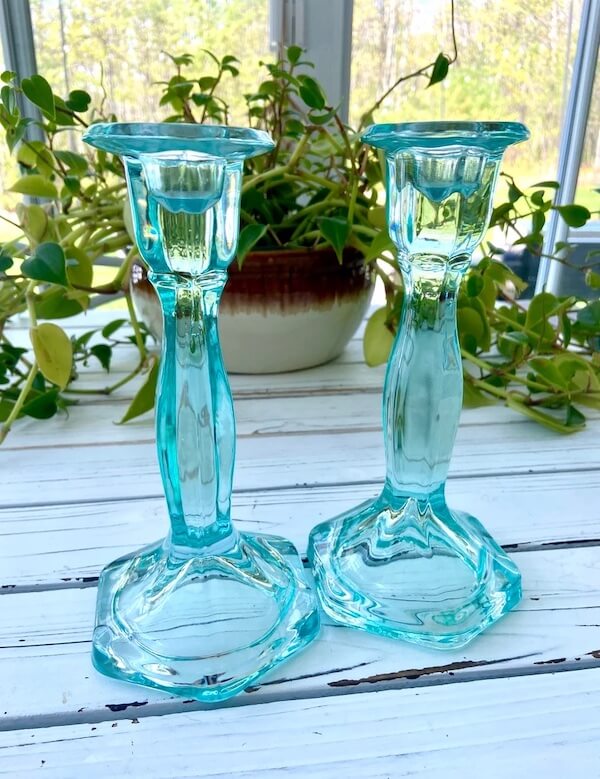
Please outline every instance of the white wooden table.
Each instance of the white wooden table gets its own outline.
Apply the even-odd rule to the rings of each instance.
[[[0,453],[0,778],[94,779],[109,776],[172,779],[191,777],[445,777],[600,777],[600,414],[583,432],[564,439],[498,406],[464,412],[447,487],[453,504],[476,513],[516,559],[523,575],[524,595],[520,608],[463,650],[435,653],[337,626],[326,620],[318,642],[255,687],[217,709],[102,677],[90,665],[90,646],[98,572],[106,562],[165,534],[167,524],[154,448],[153,424],[149,415],[126,426],[115,426],[134,390],[128,385],[116,397],[85,400],[66,417],[19,423]],[[310,526],[376,493],[384,471],[379,409],[383,370],[364,366],[358,337],[336,363],[315,370],[270,377],[233,376],[238,435],[234,514],[241,527],[288,535],[304,554]],[[92,369],[80,380],[84,386],[100,386],[107,378]],[[132,356],[123,352],[116,360],[115,371],[125,370]]]

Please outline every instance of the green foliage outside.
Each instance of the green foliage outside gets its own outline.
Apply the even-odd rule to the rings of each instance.
[[[420,80],[409,81],[387,99],[378,114],[378,121],[473,119],[498,119],[524,122],[532,132],[528,143],[514,147],[507,153],[506,168],[521,181],[530,183],[554,178],[556,174],[561,126],[567,100],[579,28],[582,0],[500,0],[462,0],[456,2],[455,27],[460,50],[458,61],[439,90],[424,90]],[[354,0],[353,62],[350,98],[350,121],[354,124],[374,94],[382,94],[400,73],[413,71],[431,51],[452,49],[450,0]],[[600,99],[600,66],[597,66],[596,82],[587,127],[586,138],[576,199],[592,211],[600,210]]]

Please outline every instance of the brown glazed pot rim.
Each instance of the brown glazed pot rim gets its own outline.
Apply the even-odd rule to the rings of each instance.
[[[229,267],[228,279],[222,301],[222,307],[228,309],[239,303],[244,306],[249,304],[285,308],[327,303],[331,306],[337,300],[366,295],[372,286],[372,270],[369,263],[365,263],[362,253],[353,248],[345,249],[341,264],[333,248],[305,249],[300,248],[249,252],[240,271],[235,259]],[[134,270],[132,276],[133,284],[136,289],[143,287],[149,291],[151,286],[145,274]]]
[[[241,270],[235,257],[228,272],[241,273],[250,271],[263,272],[265,264],[274,267],[285,267],[292,263],[296,266],[303,265],[303,273],[311,269],[324,271],[328,266],[332,269],[341,269],[346,265],[355,265],[364,263],[362,252],[352,247],[346,247],[343,251],[343,263],[339,262],[335,250],[331,247],[313,249],[309,247],[289,248],[282,248],[251,251],[246,254]]]

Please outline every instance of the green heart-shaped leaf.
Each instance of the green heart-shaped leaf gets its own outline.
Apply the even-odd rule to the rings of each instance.
[[[429,87],[444,80],[448,73],[450,62],[449,58],[442,53],[439,53],[434,64],[428,87]]]
[[[121,424],[131,420],[151,410],[154,406],[159,365],[158,361],[154,360],[152,364],[151,368],[144,382],[136,394],[125,414],[120,422]]]
[[[46,290],[41,294],[36,296],[34,301],[35,311],[38,318],[43,319],[61,319],[70,317],[82,312],[84,309],[85,300],[72,299],[68,297],[68,290],[58,286],[53,286]]]
[[[63,249],[59,244],[49,242],[40,244],[37,248],[35,254],[23,261],[21,268],[23,273],[29,278],[63,286],[68,286],[65,255]]]
[[[48,235],[49,220],[46,211],[40,206],[36,204],[32,204],[27,206],[23,204],[18,204],[17,211],[21,225],[32,246],[39,244]]]
[[[52,417],[58,409],[57,401],[58,391],[55,387],[42,393],[32,393],[32,397],[24,404],[21,414],[37,419],[47,419]]]
[[[581,227],[591,218],[591,213],[586,207],[578,205],[572,204],[573,205],[555,206],[554,208],[561,216],[568,226],[576,228]]]
[[[80,113],[87,111],[88,108],[91,101],[91,97],[86,91],[80,90],[74,90],[69,93],[69,97],[65,105],[72,111]]]
[[[265,233],[267,228],[266,225],[254,224],[248,224],[240,231],[236,255],[238,265],[241,269],[244,260],[247,254]]]
[[[4,250],[0,248],[0,273],[4,272],[10,268],[11,268],[13,264],[13,260],[11,256],[4,251]]]
[[[71,375],[73,356],[71,341],[65,332],[58,325],[46,322],[32,328],[30,332],[31,341],[38,366],[44,377],[62,389],[67,385]]]
[[[298,77],[300,82],[299,92],[302,99],[310,108],[321,110],[325,107],[325,97],[319,84],[314,79],[309,76],[304,75]]]
[[[76,247],[70,247],[66,253],[66,260],[67,276],[70,283],[82,287],[91,287],[93,278],[93,265],[91,260],[84,250]]]
[[[363,347],[364,357],[367,364],[372,367],[385,363],[389,357],[394,341],[394,336],[386,325],[387,311],[385,307],[383,307],[374,312],[369,319],[367,323],[363,339]]]
[[[286,53],[288,61],[292,64],[296,64],[300,58],[303,50],[300,46],[294,45],[290,45],[287,49]]]
[[[36,105],[48,116],[53,120],[56,118],[55,111],[55,103],[52,90],[47,80],[38,74],[36,74],[28,78],[23,79],[21,83],[21,88],[30,101]]]
[[[58,198],[58,192],[54,183],[44,176],[38,174],[24,175],[11,186],[9,191],[15,192],[21,194],[37,197],[54,198]]]
[[[329,217],[323,217],[319,222],[322,235],[331,245],[334,249],[338,259],[341,265],[343,257],[343,250],[348,238],[350,231],[350,226],[348,222],[339,218]]]

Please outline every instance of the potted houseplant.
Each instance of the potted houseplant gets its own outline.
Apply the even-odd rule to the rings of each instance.
[[[310,73],[311,63],[303,61],[301,47],[291,45],[276,63],[264,63],[265,77],[255,92],[245,95],[249,125],[269,132],[277,143],[272,154],[246,162],[241,201],[241,227],[239,248],[222,301],[220,319],[221,342],[227,367],[232,372],[263,373],[286,371],[314,366],[337,357],[355,332],[369,304],[374,276],[379,270],[374,261],[391,245],[378,224],[377,197],[383,174],[380,161],[358,142],[358,134],[344,124],[337,109],[329,104],[321,86]],[[219,90],[225,80],[238,76],[237,60],[231,54],[220,59],[207,51],[211,68],[208,74],[189,76],[193,60],[188,54],[171,58],[177,72],[164,85],[161,103],[173,111],[166,121],[229,123],[230,111]],[[142,269],[133,269],[133,295],[143,316],[156,332],[160,325],[160,316],[152,288],[145,282]],[[450,60],[443,56],[426,67],[431,84],[443,79]],[[357,131],[364,127],[380,100],[365,114]]]
[[[21,80],[9,70],[0,75],[0,121],[9,151],[17,158],[22,174],[8,189],[23,196],[15,217],[0,216],[11,224],[15,237],[0,246],[0,444],[20,416],[48,418],[77,400],[80,395],[98,392],[108,395],[143,373],[144,380],[122,421],[127,421],[153,408],[158,356],[147,348],[148,330],[137,315],[130,286],[132,269],[141,275],[125,197],[126,186],[121,161],[102,152],[73,151],[63,139],[98,121],[117,121],[92,104],[89,93],[78,89],[60,97],[40,74]],[[303,340],[330,341],[325,354],[303,362],[332,358],[351,335],[368,303],[372,273],[383,273],[372,263],[390,243],[377,224],[376,187],[383,174],[378,160],[368,156],[331,106],[327,106],[321,87],[310,75],[293,73],[304,64],[300,47],[290,47],[281,62],[265,65],[269,76],[247,100],[250,123],[278,129],[276,157],[246,171],[238,264],[242,269],[250,249],[267,253],[259,256],[259,278],[267,265],[276,265],[269,242],[288,249],[288,277],[305,284],[299,293],[279,286],[279,296],[332,300],[328,287],[335,287],[335,300],[356,297],[331,323],[318,322]],[[237,75],[236,59],[229,54],[220,60],[210,53],[217,73],[191,82],[180,70],[192,64],[189,55],[171,58],[178,72],[165,85],[161,103],[172,110],[166,121],[228,121],[228,109],[216,92],[222,78]],[[95,362],[108,372],[115,348],[134,342],[139,357],[126,376],[93,389],[74,386],[80,367]],[[70,339],[58,322],[117,297],[125,296],[127,316],[119,315],[100,330],[92,328]],[[450,60],[441,53],[435,61],[395,83],[421,74],[432,84],[445,78]],[[31,325],[29,349],[8,336],[12,320],[25,313]],[[233,311],[250,292],[243,282],[239,296],[231,289]],[[24,100],[40,110],[40,120],[32,120],[21,107]],[[113,274],[101,267],[107,255],[117,266]],[[272,225],[262,212],[266,204],[271,209]],[[298,251],[304,252],[306,263],[300,265]],[[248,277],[252,275],[253,262],[246,264]]]
[[[89,393],[109,394],[138,377],[135,395],[121,422],[127,421],[153,408],[158,358],[148,346],[148,332],[136,313],[128,280],[137,255],[128,227],[123,170],[118,160],[101,152],[74,152],[60,139],[97,121],[110,121],[82,89],[59,97],[40,74],[20,82],[12,72],[0,75],[0,120],[8,146],[21,165],[21,175],[9,188],[25,197],[11,221],[14,237],[0,245],[0,444],[20,416],[47,419]],[[364,150],[327,104],[315,79],[293,75],[301,60],[301,51],[292,47],[283,63],[269,66],[269,78],[248,101],[252,121],[266,122],[281,100],[281,83],[290,84],[284,103],[292,114],[280,114],[283,130],[280,147],[282,166],[267,164],[247,171],[240,258],[243,272],[250,250],[270,251],[268,241],[300,244],[312,250],[329,247],[346,263],[349,249],[362,252],[362,265],[370,263],[383,280],[388,294],[387,305],[371,316],[365,335],[365,355],[370,365],[385,361],[399,314],[403,291],[394,276],[395,259],[387,255],[387,272],[374,262],[389,246],[382,210],[375,202],[383,174],[378,156]],[[484,259],[470,270],[460,293],[459,327],[465,372],[466,403],[502,402],[559,432],[573,432],[585,425],[585,406],[600,407],[599,359],[600,302],[537,294],[526,307],[517,297],[525,284],[499,261],[499,251],[488,245]],[[555,181],[522,189],[508,176],[508,199],[495,207],[492,223],[517,234],[517,241],[537,252],[547,211],[555,207],[572,226],[583,225],[591,213],[578,205],[554,206]],[[219,78],[235,74],[236,66],[230,56],[214,63],[218,73],[192,85],[181,72],[189,57],[173,62],[179,71],[164,87],[163,103],[172,107],[170,121],[180,120],[193,105],[212,119],[228,120],[216,94]],[[127,309],[100,328],[89,327],[69,338],[62,322],[117,296],[125,297]],[[82,365],[94,364],[109,372],[115,351],[133,343],[137,354],[124,375],[84,387],[76,382]],[[405,78],[424,75],[432,85],[446,76],[451,59],[440,53],[434,62]],[[11,322],[26,314],[30,324],[29,344],[12,334]],[[260,216],[266,200],[269,207],[284,206],[288,196],[293,204],[285,218]],[[583,269],[593,295],[600,286],[596,257]],[[19,108],[20,100],[28,101],[40,109],[41,120],[33,123]],[[568,263],[568,245],[556,246],[557,258]],[[333,148],[335,165],[322,155],[323,145]],[[117,266],[112,270],[101,266],[107,254]],[[530,232],[522,231],[522,216],[530,218]],[[27,133],[31,124],[37,127],[37,139]],[[304,121],[290,115],[303,110]],[[490,348],[502,357],[488,358]]]

